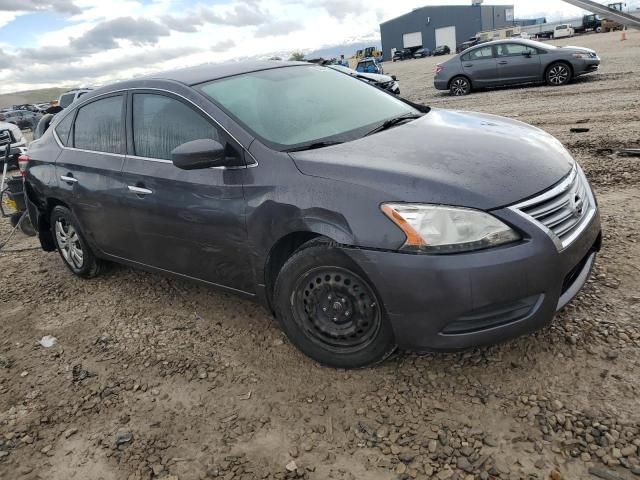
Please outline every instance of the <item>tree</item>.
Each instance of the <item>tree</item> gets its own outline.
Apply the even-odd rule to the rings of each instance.
[[[299,51],[295,51],[291,53],[289,60],[290,61],[303,61],[305,57],[305,55],[303,52]]]

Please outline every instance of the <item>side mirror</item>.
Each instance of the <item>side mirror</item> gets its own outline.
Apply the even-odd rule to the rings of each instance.
[[[225,152],[225,147],[218,142],[211,139],[200,139],[184,143],[175,148],[171,153],[173,164],[178,168],[186,170],[202,169],[206,168],[224,166],[228,163]]]

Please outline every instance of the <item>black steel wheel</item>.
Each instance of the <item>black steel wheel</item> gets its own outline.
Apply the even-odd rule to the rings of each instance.
[[[311,269],[299,277],[292,299],[295,319],[312,341],[339,353],[366,347],[375,337],[380,327],[381,321],[380,307],[377,302],[376,297],[367,283],[360,276],[349,270],[338,267],[318,267]]]
[[[273,300],[276,316],[290,341],[304,353],[322,364],[342,368],[356,368],[373,365],[384,360],[395,350],[395,341],[391,327],[375,289],[363,273],[340,248],[324,243],[312,242],[301,247],[285,264],[276,278]]]

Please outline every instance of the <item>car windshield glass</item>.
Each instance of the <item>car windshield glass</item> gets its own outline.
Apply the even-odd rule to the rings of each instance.
[[[345,142],[360,138],[377,125],[391,118],[420,112],[393,96],[352,77],[320,66],[295,66],[247,73],[202,84],[197,87],[245,127],[272,147],[279,150],[285,150],[305,145],[328,141]]]

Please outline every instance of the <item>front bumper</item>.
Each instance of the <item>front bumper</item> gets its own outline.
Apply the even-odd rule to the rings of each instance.
[[[600,60],[597,56],[596,58],[583,59],[578,62],[575,62],[573,66],[574,68],[574,73],[576,76],[584,74],[593,72],[598,70],[600,65]]]
[[[578,238],[568,247],[560,252],[546,233],[530,221],[508,209],[503,209],[493,213],[525,233],[525,239],[515,244],[471,253],[451,255],[420,255],[360,249],[345,249],[346,253],[362,268],[374,285],[383,302],[399,348],[420,351],[451,351],[484,344],[492,344],[539,329],[551,321],[558,310],[566,305],[578,292],[587,281],[601,241],[600,219],[597,212]]]

